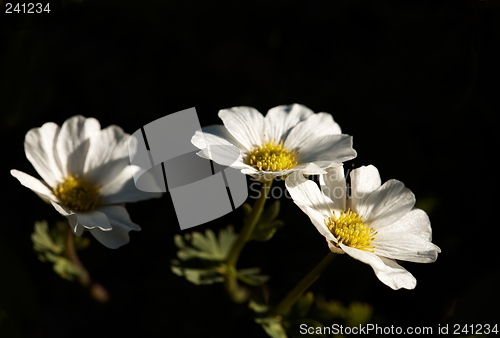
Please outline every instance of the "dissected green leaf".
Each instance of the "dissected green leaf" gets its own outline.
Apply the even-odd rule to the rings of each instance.
[[[217,268],[204,268],[206,269],[187,268],[182,266],[180,261],[176,260],[172,260],[171,268],[174,273],[179,276],[184,277],[190,282],[197,285],[214,284],[212,283],[224,282],[224,277],[219,273]]]
[[[74,280],[76,276],[82,276],[86,273],[84,271],[73,264],[70,260],[60,256],[57,256],[57,258],[54,262],[53,268],[55,272],[59,274],[62,278],[70,280]]]
[[[287,335],[280,321],[274,318],[267,317],[265,318],[256,318],[255,321],[262,326],[265,331],[270,337],[275,338],[287,338]]]
[[[48,225],[47,221],[44,220],[39,222],[35,222],[34,231],[31,236],[33,243],[35,251],[40,252],[50,251],[56,253],[61,253],[64,251],[64,247],[54,241],[50,233],[49,232]]]
[[[245,269],[237,270],[236,275],[238,279],[244,282],[249,285],[258,286],[263,284],[269,280],[269,277],[264,275],[260,275],[262,269],[258,268],[248,268],[250,269]]]
[[[232,245],[237,237],[232,226],[229,226],[225,229],[220,230],[218,238],[215,235],[212,230],[208,229],[205,231],[205,235],[196,232],[182,236],[176,235],[174,239],[176,246],[180,249],[177,254],[180,260],[185,261],[195,258],[204,260],[221,262],[226,258]]]
[[[53,263],[53,268],[56,273],[64,279],[73,280],[77,277],[86,274],[83,270],[73,264],[70,259],[66,256],[66,247],[67,223],[63,222],[57,222],[56,226],[50,230],[46,221],[41,221],[39,222],[35,222],[34,231],[31,236],[34,249],[37,253],[38,258],[43,262],[49,262]],[[78,242],[78,247],[85,247],[88,243],[88,239],[83,239],[75,237],[75,247]]]
[[[320,328],[324,327],[323,323],[330,325],[333,323],[351,327],[365,325],[370,322],[373,312],[372,307],[368,304],[357,302],[352,302],[346,307],[342,303],[333,300],[327,301],[321,298],[315,299],[313,292],[307,292],[282,316],[276,318],[264,317],[256,320],[264,329],[270,337],[288,337],[292,338],[304,336],[300,332],[301,325],[305,324],[309,327]],[[270,310],[270,307],[252,301],[249,306],[257,313],[264,313]],[[317,337],[327,337],[321,333],[322,329],[317,332],[309,334],[306,336]],[[279,323],[279,328],[276,324]],[[283,336],[279,335],[286,334]]]
[[[228,226],[227,228],[219,230],[218,237],[212,230],[207,229],[204,234],[196,232],[182,236],[178,235],[174,236],[174,242],[179,249],[177,255],[179,260],[171,260],[171,269],[176,275],[185,277],[188,281],[196,285],[217,283],[225,280],[225,275],[234,275],[242,281],[250,285],[260,285],[269,280],[267,276],[260,275],[260,269],[257,268],[247,269],[237,271],[231,270],[225,265],[225,261],[233,244],[237,237],[232,226]]]

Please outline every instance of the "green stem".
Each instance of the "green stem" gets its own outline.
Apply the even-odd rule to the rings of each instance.
[[[293,290],[289,292],[287,296],[269,313],[268,317],[275,317],[283,315],[302,295],[319,277],[323,271],[336,256],[333,252],[329,252],[320,262],[316,267],[315,267],[298,283]]]
[[[242,250],[245,245],[251,238],[262,212],[273,181],[261,183],[260,197],[256,201],[251,212],[246,219],[245,223],[233,246],[232,246],[227,258],[226,263],[228,270],[234,271],[239,257]],[[238,292],[238,285],[235,274],[226,275],[225,286],[227,291],[235,302],[240,302],[244,301],[243,294],[240,289]],[[238,294],[243,296],[238,297]]]
[[[107,291],[101,284],[93,282],[88,271],[83,264],[79,258],[74,244],[74,235],[71,229],[71,227],[67,227],[66,236],[66,250],[67,258],[77,267],[85,273],[78,277],[80,284],[89,290],[92,297],[103,304],[109,300],[109,295]]]

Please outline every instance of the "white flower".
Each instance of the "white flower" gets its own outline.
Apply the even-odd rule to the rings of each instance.
[[[255,109],[250,107],[238,107],[222,110],[218,114],[225,125],[211,125],[196,132],[192,139],[192,143],[201,150],[198,154],[203,157],[211,159],[220,164],[240,169],[242,173],[250,175],[261,181],[268,181],[280,176],[285,176],[295,171],[299,171],[307,175],[325,173],[324,169],[331,166],[340,165],[345,161],[352,159],[357,156],[352,146],[352,138],[347,135],[341,134],[340,126],[335,122],[330,114],[324,113],[315,114],[307,107],[297,104],[286,106],[280,106],[270,109],[265,117]]]
[[[159,193],[148,193],[137,190],[132,175],[141,168],[129,164],[129,160],[127,143],[130,135],[124,133],[120,127],[112,125],[102,130],[97,119],[74,116],[64,122],[61,128],[56,124],[49,121],[40,128],[32,129],[26,134],[24,146],[27,157],[44,181],[17,170],[11,170],[11,174],[46,201],[51,203],[57,211],[67,218],[74,233],[80,236],[86,228],[96,239],[108,248],[117,248],[129,242],[128,231],[141,229],[138,225],[132,222],[123,204],[161,196]],[[152,176],[146,179],[154,180]]]
[[[377,276],[383,283],[396,290],[401,288],[412,289],[416,286],[416,280],[413,275],[398,264],[395,259],[414,262],[427,263],[434,262],[441,250],[431,242],[431,230],[429,218],[425,212],[419,209],[413,209],[415,198],[412,192],[400,181],[390,180],[382,185],[378,170],[373,165],[356,169],[351,172],[351,195],[346,199],[346,183],[342,167],[329,168],[326,175],[320,177],[321,191],[314,182],[306,180],[299,174],[287,179],[285,183],[294,201],[308,216],[317,229],[326,239],[332,252],[344,253],[371,266]]]

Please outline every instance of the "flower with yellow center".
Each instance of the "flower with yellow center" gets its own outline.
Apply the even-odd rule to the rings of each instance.
[[[338,165],[355,157],[356,153],[352,147],[352,137],[341,133],[340,126],[335,122],[330,114],[324,113],[315,114],[305,106],[297,104],[285,106],[280,106],[270,109],[265,117],[252,107],[237,107],[221,110],[219,116],[225,125],[211,125],[195,133],[192,139],[192,143],[201,150],[198,154],[217,163],[239,169],[245,174],[250,175],[263,182],[298,171],[306,175],[319,174],[325,173],[325,168]],[[232,148],[240,152],[235,154]]]
[[[42,127],[32,129],[26,134],[24,146],[27,157],[41,177],[43,181],[17,170],[12,170],[11,174],[25,186],[31,189],[43,199],[51,203],[57,211],[68,218],[71,227],[76,235],[81,235],[85,229],[104,245],[110,248],[116,248],[129,242],[129,231],[142,229],[132,222],[123,204],[161,196],[157,193],[149,193],[138,190],[134,185],[133,174],[141,169],[129,164],[128,148],[127,143],[130,136],[117,126],[110,126],[102,130],[97,119],[74,116],[63,123],[62,128],[54,123],[45,123]],[[145,179],[156,185],[154,178],[146,173]]]
[[[432,233],[429,219],[424,211],[414,208],[415,198],[411,191],[400,181],[390,180],[382,185],[378,171],[375,166],[357,168],[351,172],[351,194],[347,197],[346,182],[342,166],[329,168],[326,174],[320,176],[321,190],[314,182],[305,179],[302,175],[294,175],[286,179],[285,184],[294,201],[308,216],[317,229],[326,239],[330,250],[337,253],[344,253],[371,266],[377,276],[383,283],[396,290],[401,288],[412,289],[416,286],[416,279],[406,270],[395,261],[400,260],[424,263],[434,262],[441,250],[431,242]]]

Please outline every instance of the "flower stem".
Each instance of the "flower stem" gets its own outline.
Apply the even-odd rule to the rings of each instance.
[[[287,295],[274,309],[272,309],[268,315],[268,317],[275,317],[283,315],[302,295],[319,277],[323,271],[336,256],[333,252],[329,252],[320,262],[320,263],[309,272]]]
[[[251,212],[246,219],[243,227],[235,242],[231,248],[227,258],[226,263],[228,270],[235,270],[236,264],[242,250],[245,245],[251,238],[262,212],[273,181],[271,180],[261,184],[260,194],[253,207]],[[243,295],[243,293],[238,291],[238,286],[235,274],[226,276],[225,286],[227,291],[234,301],[241,302],[245,300],[237,295]]]
[[[74,235],[71,229],[71,227],[67,227],[66,236],[66,251],[68,259],[78,268],[85,273],[78,277],[80,284],[89,290],[92,297],[99,302],[104,303],[109,300],[109,294],[103,286],[98,283],[93,282],[88,271],[83,264],[79,258],[74,244]]]

